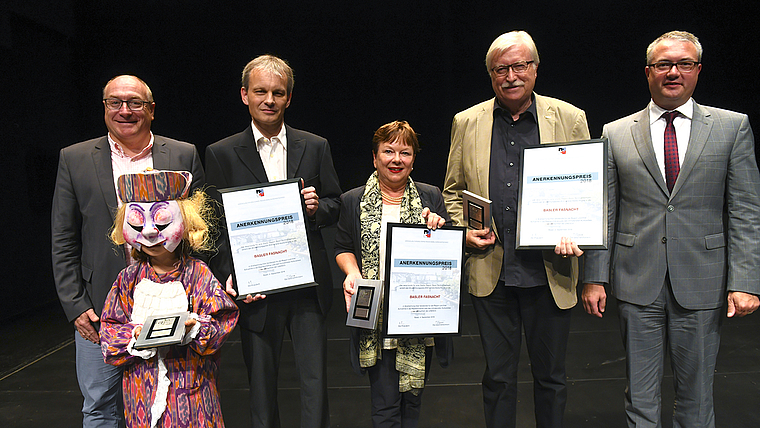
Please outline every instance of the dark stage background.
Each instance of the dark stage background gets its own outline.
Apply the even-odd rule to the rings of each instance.
[[[247,60],[267,52],[286,58],[295,70],[295,91],[285,122],[328,138],[344,191],[361,184],[372,170],[370,142],[373,131],[389,120],[407,119],[421,136],[422,152],[417,159],[413,179],[442,186],[447,157],[451,119],[455,113],[493,96],[484,64],[485,52],[496,35],[515,29],[524,29],[534,37],[541,57],[536,92],[568,101],[586,110],[592,135],[600,136],[602,124],[643,108],[649,99],[643,70],[645,49],[649,42],[667,30],[680,29],[694,32],[705,46],[704,65],[694,98],[699,102],[748,113],[756,127],[760,118],[757,102],[758,37],[755,1],[695,2],[640,1],[636,2],[582,1],[487,2],[483,1],[288,2],[167,0],[119,2],[71,0],[4,0],[0,6],[0,65],[2,153],[2,223],[6,236],[1,255],[4,277],[0,302],[0,319],[9,318],[56,299],[50,261],[50,210],[59,148],[105,134],[101,90],[108,79],[117,74],[137,74],[151,86],[157,103],[154,133],[193,142],[203,157],[206,145],[248,127],[251,120],[239,97],[240,73]]]

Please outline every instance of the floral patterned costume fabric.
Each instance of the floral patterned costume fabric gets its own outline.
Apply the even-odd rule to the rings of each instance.
[[[205,263],[197,259],[187,258],[173,271],[160,275],[146,262],[136,263],[124,269],[119,275],[108,295],[101,318],[101,345],[106,363],[124,367],[123,389],[125,416],[128,427],[149,427],[151,423],[150,411],[155,398],[158,374],[158,354],[147,360],[130,354],[127,349],[135,324],[130,322],[133,307],[135,286],[144,278],[162,284],[171,281],[178,281],[182,283],[192,307],[191,311],[199,316],[200,328],[194,339],[184,346],[169,346],[162,354],[170,382],[166,408],[157,425],[165,428],[184,427],[224,427],[217,385],[219,355],[218,351],[237,322],[238,314],[237,306],[226,294]]]

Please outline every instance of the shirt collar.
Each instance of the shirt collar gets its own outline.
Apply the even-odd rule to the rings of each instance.
[[[531,94],[531,103],[527,110],[520,114],[520,119],[527,117],[532,117],[537,124],[537,111],[535,98],[535,94]],[[511,122],[513,122],[511,112],[501,106],[498,101],[498,98],[494,98],[494,112],[497,112],[507,118]],[[526,113],[530,113],[530,115],[526,117]]]
[[[659,106],[652,100],[649,104],[648,108],[649,112],[649,121],[650,125],[656,121],[660,119],[663,114],[668,111],[664,109]],[[692,98],[688,98],[690,99],[685,103],[672,111],[677,111],[684,117],[690,120],[693,118],[694,106],[694,102]]]
[[[273,137],[279,139],[283,147],[287,152],[287,148],[286,129],[284,123],[283,124],[280,131],[277,135]],[[251,127],[253,132],[254,140],[256,144],[257,150],[260,148],[258,143],[261,138],[266,138],[258,129],[251,120]]]
[[[151,152],[154,141],[154,135],[150,131],[150,139],[148,144],[141,152],[136,155],[130,157],[123,149],[120,144],[115,141],[111,136],[109,131],[107,136],[111,153],[123,158],[129,158],[133,160],[137,160],[148,156]]]

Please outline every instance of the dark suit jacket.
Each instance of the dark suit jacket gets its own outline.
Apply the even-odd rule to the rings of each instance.
[[[335,245],[335,255],[347,252],[353,253],[356,257],[360,270],[361,268],[361,227],[359,203],[364,192],[365,186],[360,186],[341,195],[340,217]],[[445,208],[443,197],[439,188],[423,183],[415,182],[423,207],[429,207],[432,212],[444,217],[447,225],[451,225],[451,220]],[[446,367],[453,358],[453,345],[450,337],[436,338],[436,353],[441,366]],[[359,339],[361,330],[357,328],[351,328],[350,347],[350,359],[352,367],[356,373],[363,374],[364,370],[359,364]]]
[[[760,294],[760,253],[756,250],[760,237],[760,178],[755,158],[753,136],[747,115],[695,104],[688,147],[673,191],[669,192],[654,153],[650,132],[648,108],[604,126],[603,137],[609,138],[608,175],[609,218],[609,251],[587,251],[584,282],[610,283],[615,298],[638,305],[649,305],[657,298],[668,274],[674,296],[680,305],[691,310],[718,308],[724,304],[726,290]]]
[[[287,178],[303,177],[305,187],[311,186],[315,187],[319,200],[319,207],[314,217],[309,220],[309,243],[315,279],[318,284],[316,291],[322,313],[326,314],[331,306],[332,298],[332,281],[325,246],[319,229],[332,224],[338,219],[340,188],[338,178],[333,165],[330,148],[326,139],[304,131],[294,129],[286,125],[287,145]],[[210,195],[221,202],[218,189],[269,182],[257,150],[251,126],[241,132],[226,138],[207,147],[205,159]],[[218,252],[211,260],[211,268],[222,283],[233,272],[225,224],[222,220],[220,226],[220,236],[217,243]],[[260,332],[264,327],[266,317],[267,299],[253,303],[240,305],[241,310],[239,324],[247,329]]]
[[[61,150],[52,207],[51,223],[52,235],[52,257],[54,277],[60,301],[68,319],[73,320],[91,307],[100,316],[106,296],[118,274],[126,265],[123,247],[114,245],[107,236],[113,224],[117,201],[108,140],[105,136],[69,146]],[[193,175],[191,191],[200,188],[204,182],[204,173],[195,145],[155,135],[152,149],[154,169],[190,171]]]

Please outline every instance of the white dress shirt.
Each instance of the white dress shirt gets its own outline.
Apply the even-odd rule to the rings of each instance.
[[[268,179],[271,182],[283,180],[287,179],[287,142],[286,131],[284,123],[278,135],[268,139],[257,129],[253,122],[250,123],[253,131],[254,139]]]

